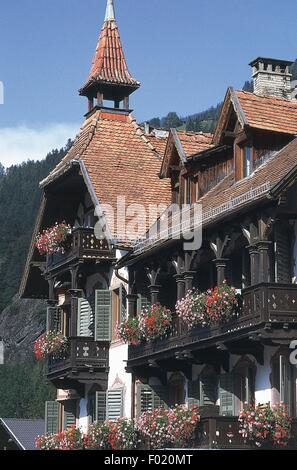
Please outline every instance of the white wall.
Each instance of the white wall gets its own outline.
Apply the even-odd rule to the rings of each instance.
[[[88,429],[88,422],[87,403],[87,399],[85,398],[81,398],[79,404],[79,411],[78,426],[82,431],[82,432],[86,433]]]

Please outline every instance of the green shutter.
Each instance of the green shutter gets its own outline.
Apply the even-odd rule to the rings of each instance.
[[[89,337],[93,336],[91,329],[92,320],[93,314],[92,309],[90,304],[87,300],[83,298],[79,298],[78,301],[78,312],[77,335],[80,337]]]
[[[209,405],[213,405],[216,403],[217,397],[218,383],[216,375],[206,374],[200,377],[200,390],[201,402],[200,404],[204,406]]]
[[[138,295],[137,306],[137,312],[139,313],[142,311],[151,307],[151,303],[147,297],[140,294]]]
[[[47,310],[47,318],[46,327],[47,331],[51,331],[60,332],[61,330],[61,309],[58,307],[48,307]]]
[[[59,402],[55,401],[47,401],[45,405],[45,432],[51,434],[55,434],[59,432],[60,430],[60,413],[61,405]]]
[[[234,387],[232,374],[224,374],[220,376],[220,415],[225,416],[235,416],[235,398],[233,388]]]
[[[118,388],[120,389],[112,389],[107,391],[107,420],[114,420],[123,416],[123,388]]]
[[[64,429],[66,429],[73,426],[76,426],[76,401],[74,400],[69,400],[64,402]]]
[[[197,380],[188,382],[188,405],[199,405],[200,403],[200,382],[198,378]]]
[[[108,290],[96,290],[95,295],[95,341],[111,341],[111,331],[112,309],[112,291]]]
[[[167,394],[167,388],[161,385],[155,386],[153,388],[149,385],[145,384],[137,384],[137,416],[139,416],[143,413],[151,410],[157,408],[163,407],[167,407],[167,403],[166,403],[168,399]]]
[[[95,403],[95,421],[97,421],[102,422],[106,420],[106,392],[104,391],[98,391],[96,392]]]
[[[120,287],[120,317],[122,322],[126,320],[127,318],[127,297],[126,299],[127,293],[125,288],[122,284]]]

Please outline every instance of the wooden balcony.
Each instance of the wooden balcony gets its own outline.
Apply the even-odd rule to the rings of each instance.
[[[77,260],[86,260],[110,259],[112,256],[110,249],[106,240],[100,240],[96,238],[93,228],[78,228],[73,230],[72,234],[67,245],[64,253],[56,253],[52,255],[48,255],[46,266],[48,271],[51,271],[71,262]]]
[[[204,328],[200,327],[190,330],[182,323],[178,317],[174,318],[173,330],[168,338],[129,347],[128,367],[138,366],[142,364],[147,364],[150,357],[154,359],[176,357],[180,351],[192,351],[210,348],[224,342],[248,337],[253,333],[265,329],[265,335],[274,334],[279,330],[282,336],[289,329],[294,331],[297,327],[297,285],[271,284],[260,284],[243,290],[241,298],[242,304],[236,318],[228,323]]]
[[[107,379],[107,375],[109,366],[109,342],[97,342],[90,338],[78,337],[73,338],[69,338],[69,345],[67,353],[64,358],[59,359],[49,358],[48,363],[47,378],[57,387],[61,389],[78,388],[78,383],[82,384],[102,380],[104,383]]]

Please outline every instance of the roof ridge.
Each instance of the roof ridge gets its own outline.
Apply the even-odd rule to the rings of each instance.
[[[143,140],[150,149],[150,150],[154,152],[157,158],[161,161],[162,157],[159,153],[155,146],[152,145],[152,144],[147,138],[144,131],[137,122],[135,117],[131,114],[129,114],[129,118],[131,123],[134,127],[137,135]]]

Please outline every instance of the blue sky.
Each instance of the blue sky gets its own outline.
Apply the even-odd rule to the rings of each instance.
[[[269,56],[294,60],[297,56],[297,0],[288,0],[284,3],[277,0],[115,0],[116,15],[129,68],[133,74],[142,84],[142,88],[133,95],[132,104],[136,116],[139,121],[166,114],[175,109],[181,116],[200,111],[222,100],[228,84],[240,89],[245,80],[250,78],[249,61],[259,55]],[[5,101],[0,107],[0,160],[6,165],[31,158],[40,158],[53,147],[63,145],[66,135],[72,137],[82,121],[86,108],[85,99],[78,96],[77,90],[85,80],[89,69],[104,15],[106,0],[1,0],[0,33],[1,48],[0,61],[0,80],[4,83]]]

